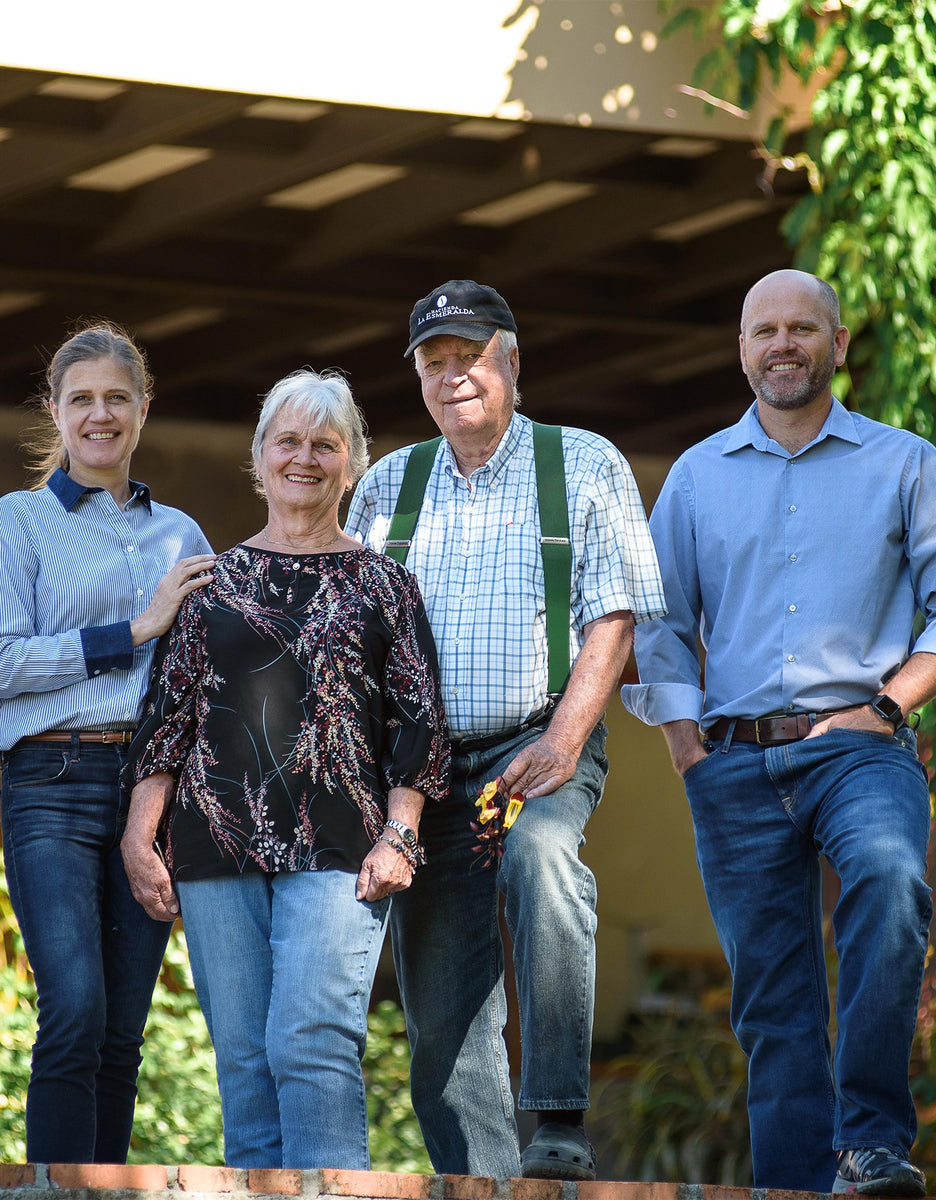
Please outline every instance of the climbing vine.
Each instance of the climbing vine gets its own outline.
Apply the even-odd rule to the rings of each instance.
[[[825,276],[837,289],[852,337],[849,359],[850,378],[836,380],[836,393],[864,412],[932,439],[936,433],[936,305],[933,282],[936,266],[936,0],[727,0],[705,5],[661,0],[671,17],[667,31],[688,25],[715,44],[700,58],[693,83],[721,100],[749,110],[763,87],[773,88],[787,70],[815,90],[809,128],[801,145],[783,113],[773,120],[763,142],[765,187],[779,170],[806,170],[811,188],[787,214],[782,229],[794,252],[794,266]]]

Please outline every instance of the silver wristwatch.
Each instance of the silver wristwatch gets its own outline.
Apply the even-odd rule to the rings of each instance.
[[[388,828],[392,829],[400,835],[402,841],[406,846],[415,847],[417,843],[417,836],[414,830],[402,823],[393,819],[387,819],[384,824],[384,828]]]

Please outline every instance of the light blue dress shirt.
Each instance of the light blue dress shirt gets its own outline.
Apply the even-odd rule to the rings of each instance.
[[[444,439],[437,453],[406,564],[418,579],[437,646],[449,726],[454,737],[488,736],[516,727],[544,708],[548,701],[545,596],[531,421],[515,413],[493,456],[466,481]],[[584,625],[613,612],[631,609],[638,623],[664,612],[662,588],[644,509],[629,465],[610,442],[591,432],[563,427],[562,438],[573,558],[569,618],[570,660],[573,664],[582,646]],[[345,531],[382,553],[411,446],[380,459],[360,481],[350,507]]]
[[[753,719],[771,713],[820,711],[867,703],[914,650],[936,654],[936,448],[918,436],[851,413],[835,400],[817,439],[793,455],[764,433],[753,404],[738,423],[691,448],[672,466],[650,521],[663,575],[668,615],[637,630],[635,648],[641,683],[622,688],[624,706],[649,725],[689,718],[707,727],[721,717]],[[703,694],[697,637],[705,649]],[[922,612],[922,629],[914,639],[914,619]]]
[[[180,558],[211,551],[199,526],[184,513],[152,501],[147,486],[131,481],[132,497],[122,509],[107,490],[84,487],[59,470],[41,490],[11,492],[0,498],[0,750],[10,749],[21,737],[51,730],[128,728],[137,725],[149,684],[156,639],[133,648],[129,622],[146,611],[160,580]]]

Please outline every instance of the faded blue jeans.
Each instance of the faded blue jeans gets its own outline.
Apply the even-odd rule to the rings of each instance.
[[[229,876],[177,883],[196,990],[215,1049],[224,1128],[225,1162],[235,1167],[336,1168],[369,1169],[368,1124],[361,1061],[366,1044],[369,997],[385,933],[390,898],[371,903],[355,900],[356,875],[340,870],[324,870]]]
[[[125,752],[123,746],[82,743],[24,742],[2,756],[2,809],[4,854],[9,892],[35,978],[39,1019],[26,1107],[27,1158],[33,1162],[125,1162],[131,1136],[143,1031],[171,925],[150,919],[132,895],[119,851],[129,800],[118,779]]]
[[[684,775],[695,831],[697,856],[710,908],[733,976],[731,1015],[736,1036],[749,1059],[748,1105],[756,1187],[830,1192],[835,1173],[835,1150],[884,1146],[906,1157],[917,1131],[907,1076],[932,908],[924,877],[929,829],[929,798],[925,773],[916,756],[914,734],[904,727],[896,737],[841,729],[813,739],[765,748],[725,740]],[[833,920],[839,962],[834,1060],[829,1049],[829,998],[822,932],[819,855],[824,855],[842,882]]]
[[[573,778],[552,794],[528,801],[507,837],[500,868],[482,866],[471,827],[479,787],[502,772],[519,750],[545,732],[546,722],[491,746],[453,745],[451,796],[424,810],[419,831],[429,859],[409,890],[394,897],[391,919],[394,953],[412,1051],[412,1098],[430,1156],[437,1172],[503,1177],[520,1175],[519,1150],[503,1030],[506,1020],[503,953],[498,923],[498,889],[504,894],[506,918],[513,942],[522,1042],[521,1109],[588,1109],[595,970],[596,888],[593,874],[579,859],[586,823],[600,800],[607,771],[604,724],[599,724],[587,743]]]

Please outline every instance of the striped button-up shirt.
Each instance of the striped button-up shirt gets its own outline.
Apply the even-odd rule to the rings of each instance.
[[[0,750],[8,749],[24,736],[55,729],[122,728],[137,724],[148,687],[156,640],[133,648],[129,622],[146,611],[160,580],[178,559],[211,550],[197,523],[183,513],[152,501],[147,486],[131,482],[132,497],[122,509],[107,490],[82,487],[59,470],[41,490],[11,492],[0,499]]]
[[[437,644],[448,720],[453,737],[483,737],[517,727],[547,704],[547,654],[544,586],[531,422],[516,413],[491,459],[464,479],[445,440],[437,453],[406,564],[417,576]],[[570,656],[573,663],[582,645],[585,625],[614,611],[631,610],[639,623],[665,612],[662,585],[643,507],[629,465],[611,443],[590,432],[564,427],[562,435],[572,552],[569,622]],[[351,504],[345,531],[382,552],[411,446],[384,457],[362,478]]]

